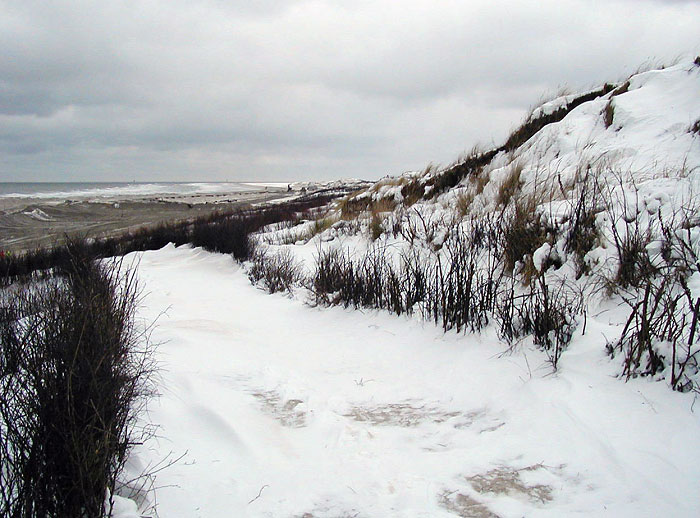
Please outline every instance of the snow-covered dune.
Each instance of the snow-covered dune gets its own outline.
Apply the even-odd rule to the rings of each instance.
[[[700,119],[700,65],[696,62],[645,72],[587,94],[556,99],[535,110],[527,124],[539,129],[514,145],[471,156],[453,166],[383,180],[299,224],[270,226],[254,238],[259,251],[252,264],[238,265],[229,257],[181,246],[137,254],[139,277],[147,294],[139,317],[158,322],[153,334],[160,366],[159,397],[143,422],[157,427],[157,435],[135,451],[126,478],[156,469],[156,481],[138,479],[119,494],[139,501],[142,515],[156,503],[160,516],[341,517],[426,517],[699,516],[700,418],[695,402],[700,388]],[[248,281],[253,268],[273,270],[283,264],[294,265],[296,288],[271,296]],[[321,257],[328,258],[333,282],[320,282]],[[158,489],[145,495],[139,491],[153,483]],[[548,124],[531,123],[544,115]]]
[[[560,122],[548,125],[513,154],[532,168],[537,165],[563,172],[582,163],[601,164],[635,175],[637,181],[642,181],[650,177],[673,176],[694,171],[700,166],[700,140],[691,127],[700,119],[700,67],[692,63],[683,63],[661,70],[653,70],[635,75],[617,89],[606,95],[578,106]]]

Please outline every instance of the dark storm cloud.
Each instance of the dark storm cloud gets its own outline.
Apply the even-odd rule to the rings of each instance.
[[[141,2],[91,2],[0,1],[0,180],[30,180],[146,178],[274,179],[353,176],[374,177],[420,167],[430,161],[447,162],[477,141],[498,142],[540,96],[566,83],[575,89],[622,77],[648,58],[665,60],[700,49],[696,28],[700,5],[689,2],[647,1],[588,2],[571,0],[538,2],[438,1],[393,2],[287,1],[148,0]]]

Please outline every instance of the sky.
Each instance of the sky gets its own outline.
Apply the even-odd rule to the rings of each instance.
[[[477,144],[487,147],[501,142],[538,102],[566,89],[575,92],[624,78],[641,67],[700,55],[700,1],[664,0],[418,1],[173,0],[67,1],[0,0],[0,181],[270,181],[325,180],[350,177],[370,179],[424,168],[428,163],[447,164]]]

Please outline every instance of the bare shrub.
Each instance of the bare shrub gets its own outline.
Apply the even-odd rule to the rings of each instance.
[[[419,180],[415,179],[402,187],[401,192],[404,201],[403,202],[406,207],[409,207],[413,205],[421,199],[422,199],[425,193],[425,186],[421,184]]]
[[[604,207],[600,185],[593,176],[589,166],[583,177],[578,183],[578,191],[574,196],[572,205],[569,210],[568,218],[568,226],[565,236],[565,252],[574,254],[577,279],[589,272],[589,268],[585,261],[585,255],[594,248],[600,237],[600,232],[596,223],[596,216]]]
[[[502,240],[504,267],[508,271],[512,271],[516,263],[533,254],[541,245],[547,241],[549,234],[554,231],[547,224],[543,216],[537,212],[535,204],[532,199],[525,198],[518,201],[511,212],[504,220],[502,226]]]
[[[473,218],[454,227],[439,252],[425,252],[430,258],[420,253],[418,247],[413,247],[399,255],[398,265],[387,256],[384,248],[375,246],[360,258],[353,259],[346,250],[334,249],[319,251],[312,286],[318,303],[389,310],[398,315],[419,310],[422,317],[447,330],[478,332],[495,319],[501,339],[509,343],[530,334],[535,344],[547,353],[554,368],[571,339],[583,307],[583,298],[580,292],[562,281],[550,279],[545,271],[552,260],[545,259],[533,275],[534,280],[524,293],[515,275],[505,275],[503,269],[504,247],[511,246],[506,241],[509,232],[514,232],[512,222],[493,217]],[[531,209],[524,229],[535,236],[524,249],[535,251],[549,232]],[[420,226],[421,217],[414,217],[413,222]]]
[[[400,231],[403,238],[409,242],[412,246],[417,242],[422,242],[430,245],[433,243],[441,228],[445,226],[445,222],[439,218],[431,219],[430,214],[426,215],[422,214],[420,210],[412,209],[406,216],[402,223]]]
[[[613,222],[611,226],[613,241],[616,250],[617,268],[614,280],[610,278],[608,283],[610,291],[614,291],[618,288],[639,287],[644,280],[655,276],[657,272],[657,267],[647,247],[653,241],[653,231],[651,225],[643,225],[636,216],[632,221]]]
[[[401,286],[404,292],[405,308],[406,313],[412,314],[415,306],[424,302],[428,296],[430,271],[420,253],[414,249],[408,252],[404,252],[401,257],[403,272],[404,274]]]
[[[545,352],[552,366],[556,370],[562,353],[568,345],[578,324],[578,317],[583,313],[583,294],[572,285],[560,279],[550,280],[544,272],[535,277],[535,281],[530,284],[527,292],[518,293],[516,279],[511,276],[504,276],[500,281],[493,311],[499,337],[507,343],[512,345],[526,336],[532,336],[533,343]]]
[[[609,346],[609,351],[613,357],[617,350],[622,350],[625,356],[623,373],[628,378],[636,374],[653,375],[663,369],[663,360],[654,348],[654,339],[659,337],[661,329],[666,327],[674,322],[669,313],[665,319],[663,313],[668,303],[675,305],[675,300],[664,300],[666,286],[664,281],[657,285],[649,278],[643,293],[639,298],[637,291],[631,298],[625,298],[626,303],[631,307],[631,312],[620,337],[616,344]]]
[[[457,232],[453,238],[447,241],[444,248],[447,256],[444,266],[440,256],[433,272],[433,290],[426,302],[426,313],[437,323],[440,319],[444,330],[455,328],[458,332],[464,328],[469,328],[472,332],[479,331],[488,324],[495,285],[489,281],[489,274],[478,267],[478,248],[473,246],[468,236]]]
[[[395,238],[402,235],[403,231],[405,212],[404,206],[400,206],[397,210],[387,215],[383,225],[387,232],[392,234],[391,235]]]
[[[336,249],[321,251],[316,261],[317,265],[312,284],[318,302],[328,304],[342,304],[346,306],[387,309],[399,315],[406,311],[405,300],[405,290],[402,273],[395,268],[387,259],[383,247],[373,247],[359,260],[352,260],[347,253]]]
[[[147,340],[134,326],[133,317],[137,302],[138,292],[134,271],[121,270],[119,263],[97,263],[91,260],[88,250],[77,243],[68,243],[69,260],[61,266],[60,276],[11,294],[5,292],[0,317],[0,515],[19,517],[100,517],[110,514],[109,506],[105,506],[105,494],[113,494],[117,480],[131,447],[143,438],[135,437],[135,420],[151,390],[148,381],[153,365]]]
[[[624,366],[623,373],[627,378],[639,375],[654,375],[671,366],[670,383],[675,390],[687,391],[697,387],[697,382],[692,380],[698,371],[698,319],[700,315],[700,298],[693,299],[690,293],[679,290],[682,284],[678,279],[666,275],[659,278],[648,278],[643,291],[622,297],[632,311],[617,342],[607,347],[613,357],[618,351],[624,354]]]
[[[361,258],[353,261],[346,252],[335,249],[320,252],[317,258],[313,286],[317,301],[326,304],[342,304],[349,306],[387,309],[399,315],[403,313],[413,313],[417,305],[423,317],[441,325],[444,330],[452,329],[478,331],[488,324],[497,285],[497,269],[492,267],[495,260],[485,270],[478,267],[478,254],[484,243],[485,229],[472,229],[471,234],[457,230],[445,243],[443,256],[437,254],[435,262],[426,259],[415,249],[400,255],[400,263],[396,265],[387,257],[383,248],[374,246]],[[480,240],[478,244],[473,241],[473,236]]]
[[[334,304],[339,303],[338,295],[341,290],[351,291],[355,275],[351,259],[347,253],[340,249],[327,249],[325,250],[320,250],[316,258],[316,269],[312,281],[312,288],[315,295],[317,303]]]
[[[249,237],[250,232],[260,224],[251,217],[233,217],[203,225],[198,225],[194,227],[190,241],[195,246],[201,246],[210,251],[230,254],[237,260],[245,260],[252,256],[254,244]]]
[[[493,317],[496,325],[499,338],[507,343],[512,345],[515,341],[523,336],[522,326],[520,325],[521,295],[516,295],[516,281],[513,275],[503,275],[500,279],[497,288],[497,296],[493,305]]]
[[[631,311],[618,341],[608,345],[608,352],[614,356],[620,351],[624,357],[623,375],[628,378],[640,375],[655,375],[670,367],[670,384],[675,390],[686,391],[698,388],[697,376],[699,369],[700,339],[698,327],[700,323],[700,297],[694,298],[688,283],[689,278],[700,271],[700,252],[692,236],[692,229],[697,226],[696,216],[697,212],[694,207],[678,209],[667,221],[660,214],[658,222],[661,230],[660,242],[656,252],[650,253],[647,247],[645,262],[654,265],[637,271],[630,279],[627,290],[620,287],[618,293]]]
[[[257,284],[262,281],[264,287],[270,293],[285,291],[291,292],[294,286],[300,283],[304,279],[303,270],[290,251],[286,249],[276,253],[271,253],[266,249],[257,249],[252,258],[252,264],[248,271],[248,276],[252,283]]]
[[[575,290],[565,281],[548,282],[545,273],[541,273],[537,278],[536,283],[531,284],[531,291],[526,310],[523,314],[523,331],[527,334],[532,334],[534,343],[546,352],[552,366],[556,371],[562,352],[570,342],[577,325],[577,316],[581,314],[583,306],[583,297],[581,292]]]

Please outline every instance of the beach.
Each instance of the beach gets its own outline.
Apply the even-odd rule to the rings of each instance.
[[[238,187],[228,192],[193,192],[152,194],[146,195],[117,193],[94,196],[63,194],[59,196],[23,196],[0,197],[0,251],[14,252],[41,247],[48,247],[61,242],[68,235],[74,234],[86,237],[103,237],[117,235],[140,227],[156,225],[160,223],[188,220],[219,211],[226,211],[245,208],[255,204],[291,197],[300,193],[277,185],[247,185],[245,189]]]

